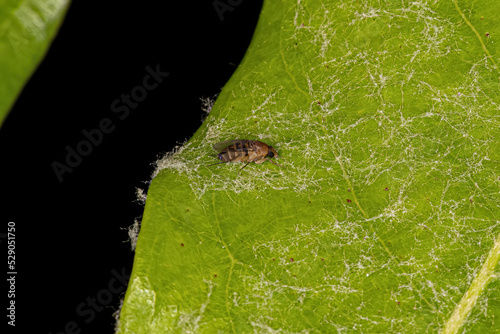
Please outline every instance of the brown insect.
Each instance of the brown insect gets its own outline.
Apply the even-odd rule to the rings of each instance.
[[[280,167],[282,167],[268,158],[278,157],[277,151],[272,147],[262,142],[244,139],[237,139],[233,140],[229,140],[217,143],[213,147],[215,151],[221,152],[216,156],[222,161],[208,166],[211,166],[223,163],[234,162],[247,162],[239,171],[246,167],[249,163],[254,162],[258,164],[265,162],[267,160]]]

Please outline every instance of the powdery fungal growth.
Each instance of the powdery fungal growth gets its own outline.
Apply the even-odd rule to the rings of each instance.
[[[133,224],[127,228],[128,232],[129,241],[131,245],[131,251],[135,251],[136,246],[139,233],[141,224],[141,220],[140,218],[136,218]]]
[[[201,104],[201,108],[204,114],[202,116],[202,123],[205,119],[210,113],[212,109],[218,94],[216,94],[212,97],[204,97],[200,98]]]
[[[191,273],[203,272],[203,279],[193,279],[196,274],[177,280],[177,267],[167,267],[166,261],[160,264],[175,274],[159,279],[160,283],[184,284],[187,279],[196,291],[182,292],[172,289],[148,312],[157,322],[147,330],[202,331],[215,325],[236,333],[235,320],[240,319],[245,332],[275,333],[477,332],[498,327],[498,262],[500,254],[500,141],[499,69],[487,46],[495,40],[478,27],[480,8],[461,8],[466,3],[421,0],[396,2],[362,1],[307,1],[285,2],[291,9],[283,12],[276,49],[263,37],[257,37],[243,64],[194,138],[157,161],[153,177],[165,193],[158,197],[159,207],[163,198],[180,194],[169,190],[172,180],[190,189],[189,204],[180,205],[183,216],[162,220],[178,259],[194,247],[197,255],[176,264],[201,263]],[[238,137],[259,140],[276,147],[282,169],[269,163],[248,166],[239,176],[240,163],[207,168],[214,160],[213,144]],[[191,298],[188,306],[169,309],[165,300],[185,300],[183,292]],[[165,217],[177,212],[167,207]],[[135,291],[131,298],[143,298]],[[215,308],[222,317],[209,312]]]
[[[136,188],[136,198],[138,203],[142,205],[145,205],[147,197],[147,194],[145,190],[141,188]]]

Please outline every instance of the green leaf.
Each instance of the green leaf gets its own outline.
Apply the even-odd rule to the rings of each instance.
[[[26,83],[45,55],[62,22],[70,1],[66,0],[0,0],[0,120],[0,126]]]
[[[500,34],[500,4],[492,1],[457,2],[449,1],[285,1],[265,1],[252,43],[240,67],[222,91],[210,116],[190,141],[158,162],[158,172],[149,189],[131,277],[120,318],[118,333],[345,333],[500,332],[500,298],[498,261],[500,254],[500,165],[499,60],[496,51]],[[268,162],[248,165],[238,176],[242,164],[234,163],[206,166],[217,161],[211,146],[220,141],[240,138],[261,140],[277,148],[282,169]]]

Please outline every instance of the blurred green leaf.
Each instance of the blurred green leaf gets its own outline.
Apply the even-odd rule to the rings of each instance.
[[[26,0],[22,1],[16,0],[0,0],[0,120],[1,125],[24,86],[34,72],[46,53],[61,24],[70,2],[69,0]]]
[[[118,333],[355,333],[500,332],[500,299],[498,259],[500,255],[500,150],[499,75],[497,50],[500,22],[500,4],[492,1],[457,2],[449,1],[283,1],[266,1],[252,42],[241,65],[222,91],[210,116],[190,141],[158,162],[159,172],[149,190],[132,273],[120,319]],[[269,163],[250,165],[238,175],[241,164],[205,165],[217,162],[211,147],[216,142],[236,138],[259,139],[277,148],[283,169]]]

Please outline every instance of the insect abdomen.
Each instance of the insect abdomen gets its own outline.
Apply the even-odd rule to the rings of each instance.
[[[243,141],[236,142],[230,145],[224,149],[218,154],[218,158],[224,162],[231,161],[247,161],[249,154],[249,150],[252,150],[252,146],[251,141],[247,140],[241,140]]]

